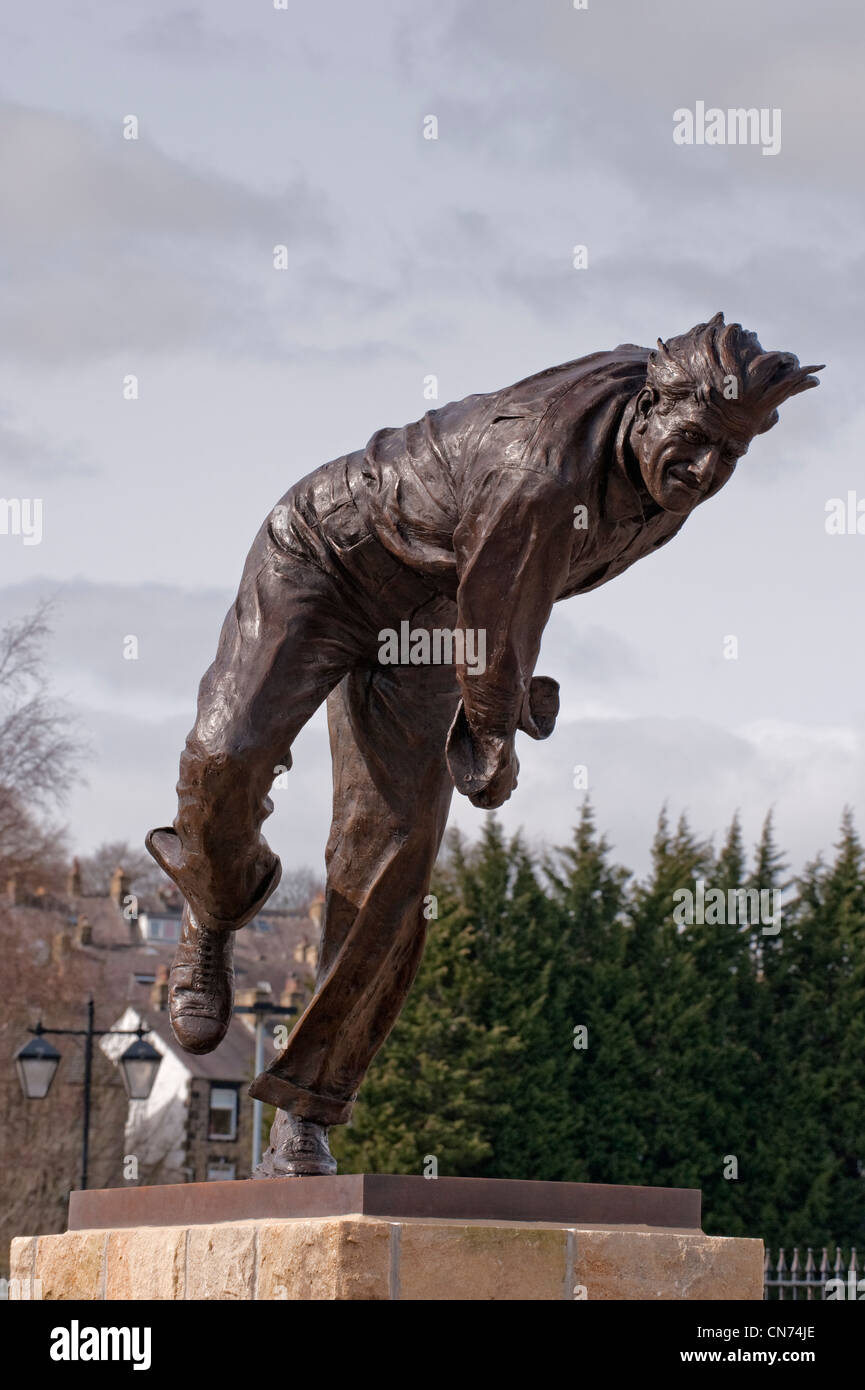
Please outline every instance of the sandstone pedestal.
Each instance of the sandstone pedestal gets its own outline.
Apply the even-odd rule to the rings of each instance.
[[[345,1177],[202,1184],[72,1194],[68,1233],[13,1240],[11,1273],[18,1290],[38,1289],[43,1299],[82,1300],[761,1300],[763,1242],[705,1236],[699,1228],[699,1191],[590,1185],[349,1175]]]

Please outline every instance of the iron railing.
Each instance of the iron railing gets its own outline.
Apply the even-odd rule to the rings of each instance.
[[[823,1300],[826,1296],[826,1286],[830,1281],[843,1280],[843,1289],[832,1283],[831,1298],[862,1297],[856,1291],[859,1278],[856,1247],[850,1249],[849,1260],[845,1263],[841,1247],[836,1246],[834,1262],[830,1263],[828,1248],[823,1248],[819,1268],[816,1262],[812,1248],[808,1246],[804,1264],[800,1259],[799,1247],[794,1247],[791,1262],[787,1264],[785,1250],[780,1249],[773,1273],[770,1250],[766,1249],[764,1265],[764,1300]]]

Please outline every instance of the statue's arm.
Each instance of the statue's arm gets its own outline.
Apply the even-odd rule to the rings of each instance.
[[[477,478],[453,538],[459,583],[457,595],[458,627],[485,637],[485,668],[475,673],[460,665],[457,671],[462,698],[448,738],[447,758],[455,786],[476,805],[489,809],[505,802],[515,786],[518,764],[513,745],[518,728],[537,738],[550,734],[559,704],[556,682],[532,677],[544,629],[555,601],[566,585],[575,535],[571,491],[549,474],[505,466]]]

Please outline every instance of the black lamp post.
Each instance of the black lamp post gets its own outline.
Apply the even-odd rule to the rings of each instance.
[[[90,997],[87,1006],[87,1029],[45,1029],[40,1022],[28,1031],[34,1035],[34,1039],[21,1047],[14,1057],[22,1091],[26,1099],[42,1099],[47,1095],[62,1056],[46,1039],[45,1035],[83,1037],[85,1041],[84,1052],[84,1102],[81,1159],[81,1189],[86,1191],[88,1184],[88,1169],[93,1040],[98,1037],[113,1036],[133,1036],[138,1040],[129,1046],[120,1058],[120,1069],[126,1091],[131,1099],[146,1099],[150,1094],[161,1059],[160,1054],[143,1039],[148,1030],[142,1027],[132,1030],[95,1030],[94,1025],[94,1001]]]
[[[251,1013],[255,1018],[255,1073],[256,1077],[264,1068],[264,1027],[265,1019],[272,1016],[288,1016],[297,1014],[296,1006],[283,1006],[264,1001],[260,1001],[251,1005],[234,1005],[234,1014]],[[263,1109],[263,1102],[253,1099],[252,1153],[252,1170],[254,1171],[261,1159],[261,1132]]]
[[[143,1030],[139,1030],[137,1040],[128,1047],[120,1058],[120,1068],[129,1099],[147,1099],[150,1094],[161,1059],[160,1054],[148,1043],[143,1040]]]
[[[15,1055],[15,1062],[22,1091],[27,1098],[36,1099],[44,1098],[48,1093],[61,1058],[60,1053],[42,1037],[38,1036],[22,1047]]]

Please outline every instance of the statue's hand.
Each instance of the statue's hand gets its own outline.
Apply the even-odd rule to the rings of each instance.
[[[511,795],[517,785],[519,768],[519,763],[512,742],[509,742],[502,764],[490,782],[480,791],[468,797],[473,805],[482,809],[494,809],[502,805]]]
[[[512,739],[495,736],[485,738],[472,733],[461,701],[448,735],[446,750],[448,766],[456,789],[481,809],[494,809],[507,800],[516,786],[519,766]]]
[[[519,728],[534,739],[544,739],[552,735],[560,707],[558,682],[551,678],[543,677],[535,677],[531,679],[521,713]]]

